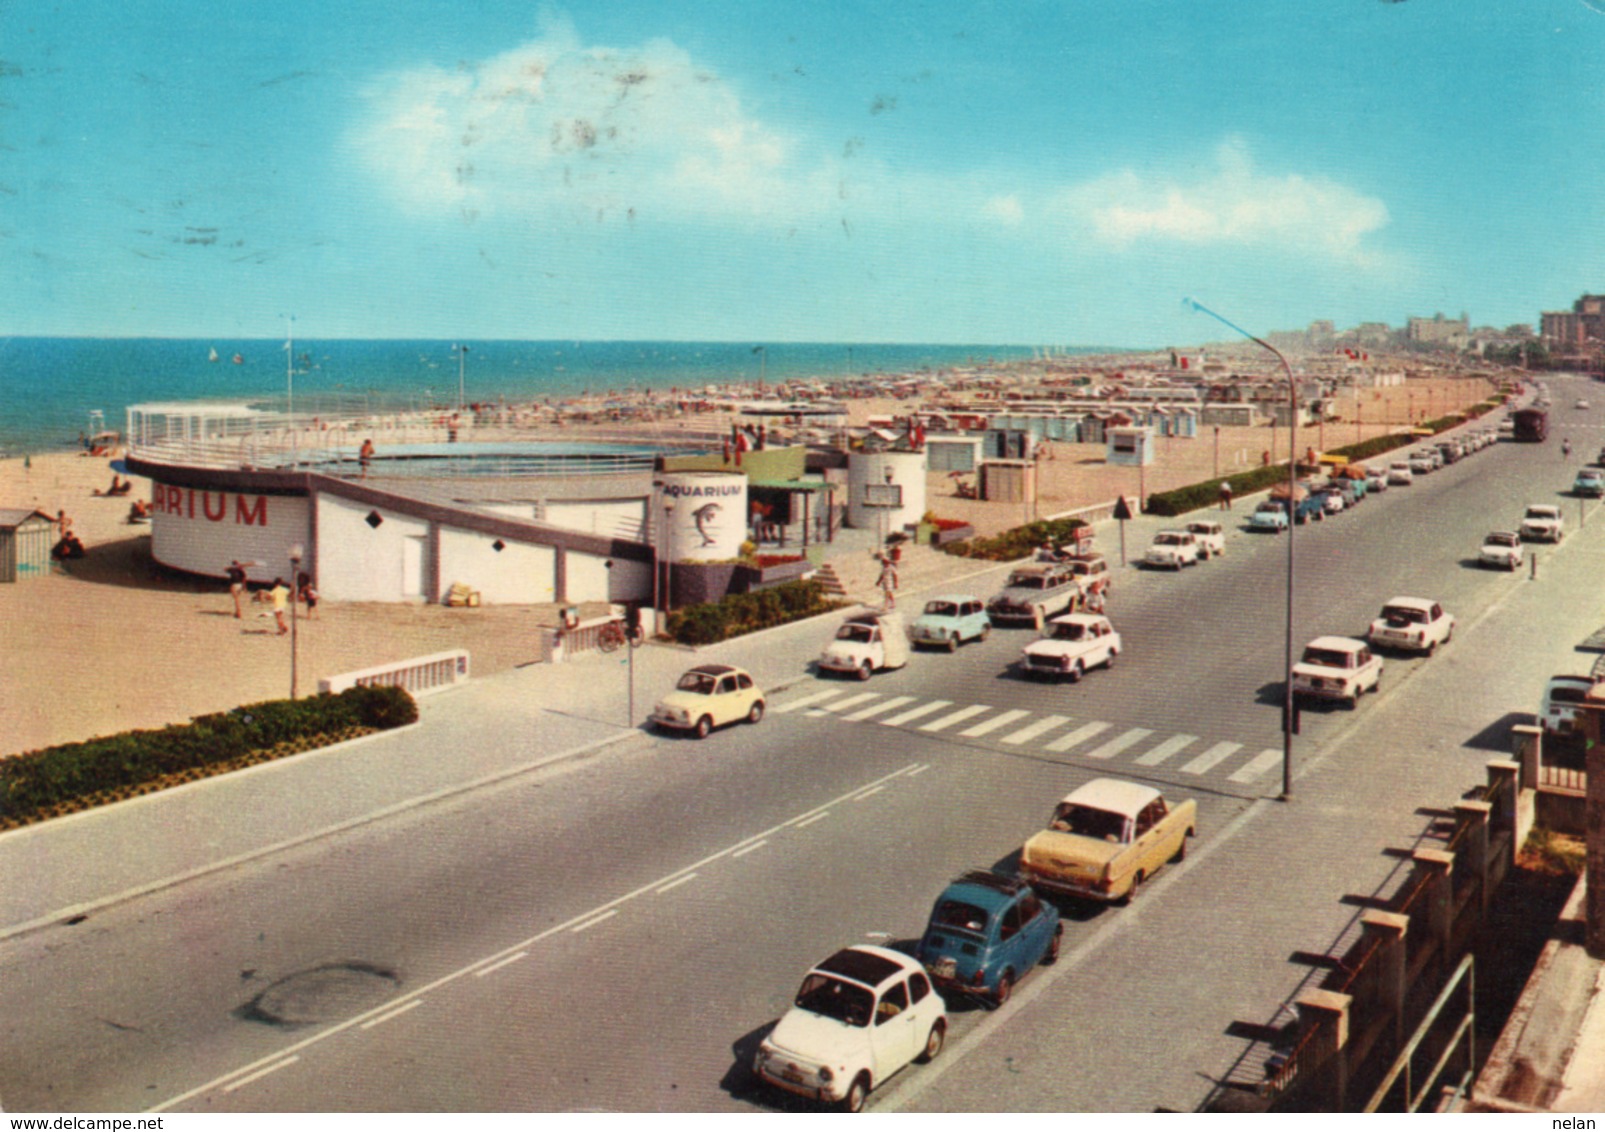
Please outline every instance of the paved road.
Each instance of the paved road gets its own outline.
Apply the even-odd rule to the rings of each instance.
[[[1385,890],[1400,866],[1385,850],[1411,847],[1431,826],[1429,815],[1473,786],[1551,670],[1576,669],[1571,643],[1605,619],[1596,587],[1605,539],[1600,518],[1543,557],[1536,582],[1469,566],[1481,534],[1560,489],[1595,443],[1580,418],[1564,423],[1579,453],[1563,468],[1558,446],[1496,446],[1324,524],[1298,529],[1296,642],[1322,632],[1358,633],[1383,599],[1401,592],[1439,598],[1462,619],[1453,645],[1431,661],[1389,657],[1384,693],[1355,710],[1305,713],[1293,802],[1278,803],[1285,537],[1232,532],[1227,558],[1173,576],[1121,571],[1111,609],[1128,647],[1117,668],[1060,688],[1015,680],[1008,666],[1028,635],[1004,630],[955,654],[918,655],[908,669],[862,684],[803,677],[773,697],[769,721],[695,742],[642,734],[583,760],[520,774],[98,912],[85,924],[31,933],[0,946],[0,1096],[11,1109],[746,1109],[787,1103],[753,1093],[742,1066],[810,963],[853,939],[909,940],[944,881],[968,865],[1005,865],[1063,792],[1101,773],[1144,778],[1201,803],[1196,849],[1129,909],[1070,908],[1064,960],[1028,979],[1002,1012],[962,1008],[942,1062],[901,1075],[874,1102],[889,1109],[1194,1109],[1252,1047],[1227,1027],[1274,1021],[1305,973],[1289,956],[1322,949],[1353,927],[1343,896]],[[773,637],[800,673],[822,630]],[[520,744],[512,706],[502,742]],[[1573,396],[1553,381],[1564,418]]]

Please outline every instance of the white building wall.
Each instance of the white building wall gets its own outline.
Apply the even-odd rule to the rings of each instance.
[[[636,541],[645,541],[646,521],[648,498],[617,500],[548,500],[545,506],[545,522],[566,529],[616,538],[621,537]]]
[[[557,600],[554,548],[518,542],[479,532],[442,526],[439,536],[439,587],[442,594],[451,585],[461,583],[479,591],[483,602],[513,604],[549,603]],[[500,551],[494,549],[498,541],[503,545]]]
[[[612,572],[606,566],[607,558],[570,551],[566,556],[566,600],[572,603],[617,600],[610,595],[614,584],[609,575],[627,565],[621,560],[615,559]],[[650,568],[646,572],[646,585],[650,588]]]
[[[289,549],[299,543],[304,549],[303,570],[310,570],[312,554],[308,500],[303,497],[271,495],[171,486],[152,482],[152,558],[167,567],[222,578],[232,559],[239,559],[253,582],[270,582],[278,576],[290,581]]]
[[[406,593],[415,574],[418,550],[418,540],[424,540],[424,582],[427,586],[427,522],[327,494],[319,494],[317,508],[317,543],[328,548],[317,576],[321,596],[331,601],[373,601],[394,602],[431,595]],[[385,520],[375,529],[365,519],[375,510]]]

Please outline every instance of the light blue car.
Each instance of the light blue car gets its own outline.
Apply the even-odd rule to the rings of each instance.
[[[990,633],[991,625],[983,600],[972,595],[943,595],[928,600],[921,615],[914,622],[910,631],[910,639],[915,646],[945,647],[950,653],[966,640],[986,640]]]
[[[1250,515],[1249,526],[1251,530],[1279,532],[1285,531],[1289,525],[1287,511],[1278,502],[1268,501],[1263,503]]]
[[[1572,490],[1574,495],[1580,497],[1587,496],[1598,498],[1605,496],[1605,473],[1598,469],[1590,468],[1585,468],[1576,473]]]

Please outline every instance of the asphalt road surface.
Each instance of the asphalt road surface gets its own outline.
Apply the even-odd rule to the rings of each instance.
[[[1197,1108],[1253,1049],[1240,1029],[1276,1020],[1307,974],[1290,956],[1327,947],[1354,926],[1348,896],[1383,891],[1402,868],[1396,854],[1431,836],[1432,814],[1478,784],[1552,671],[1587,670],[1568,650],[1597,625],[1605,520],[1567,494],[1573,472],[1605,442],[1605,411],[1572,411],[1587,383],[1552,377],[1556,426],[1547,445],[1499,444],[1295,534],[1294,646],[1322,634],[1360,635],[1383,601],[1398,594],[1437,598],[1459,619],[1453,642],[1432,659],[1388,655],[1381,692],[1352,710],[1306,710],[1295,742],[1293,799],[1282,802],[1281,687],[1288,535],[1249,535],[1244,501],[1229,516],[1228,554],[1175,575],[1118,568],[1109,613],[1126,642],[1119,664],[1062,687],[1021,680],[1011,666],[1031,633],[1004,629],[955,653],[917,653],[905,669],[864,682],[807,676],[773,696],[763,724],[728,728],[701,742],[652,734],[102,911],[89,920],[0,943],[0,1096],[10,1110],[795,1110],[801,1103],[756,1089],[745,1066],[810,965],[849,942],[912,943],[942,885],[969,866],[1013,867],[1018,849],[1068,790],[1104,774],[1139,779],[1199,803],[1199,834],[1185,863],[1165,869],[1130,908],[1065,905],[1064,957],[1027,977],[1003,1010],[954,1001],[952,1037],[941,1060],[902,1072],[871,1098],[882,1109],[1143,1111]],[[1537,579],[1476,568],[1475,551],[1487,530],[1515,525],[1525,503],[1561,501],[1571,533],[1557,548],[1541,547]],[[830,630],[795,637],[799,676]]]

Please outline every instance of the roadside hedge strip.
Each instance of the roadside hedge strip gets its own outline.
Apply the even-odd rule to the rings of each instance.
[[[1057,544],[1073,539],[1075,531],[1088,525],[1084,519],[1038,520],[1020,527],[1009,529],[995,536],[961,540],[939,546],[942,551],[956,556],[993,561],[1008,561],[1030,556],[1047,541]]]
[[[667,623],[666,634],[677,643],[693,646],[707,645],[749,633],[799,620],[842,607],[845,603],[828,598],[821,583],[814,580],[798,580],[742,594],[729,595],[719,601],[692,605],[671,613]]]
[[[27,820],[57,806],[67,805],[87,796],[193,772],[207,773],[207,769],[265,750],[290,744],[319,745],[311,740],[352,730],[385,730],[417,721],[417,707],[404,689],[389,687],[358,687],[336,695],[321,695],[304,699],[271,701],[243,706],[232,711],[195,717],[190,723],[153,730],[133,731],[71,744],[55,746],[0,759],[0,820]]]

